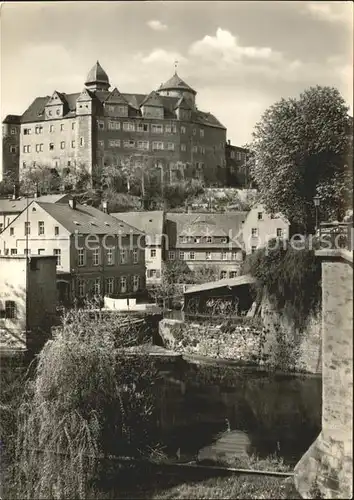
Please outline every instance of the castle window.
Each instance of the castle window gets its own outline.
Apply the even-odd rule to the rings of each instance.
[[[196,130],[194,127],[193,132],[194,137],[196,134]]]
[[[120,130],[120,122],[113,121],[109,121],[108,124],[108,129],[113,130]]]
[[[194,145],[192,149],[193,153],[197,153],[198,151],[198,146]]]
[[[10,236],[13,236],[14,234],[14,229],[12,226],[10,229]]]
[[[60,127],[60,131],[63,131],[64,129],[64,124],[61,124]]]
[[[54,132],[54,125],[50,125],[49,132],[52,132],[50,133]]]
[[[138,149],[148,150],[149,148],[149,142],[147,141],[138,141],[137,144]]]
[[[72,130],[76,129],[75,128],[75,122],[72,122]]]
[[[236,154],[236,158],[238,161],[242,161],[241,160],[242,156],[241,158],[241,154],[242,153],[238,152]]]
[[[30,135],[31,133],[31,129],[29,128],[24,128],[23,134],[26,135]]]
[[[49,143],[49,150],[54,150],[54,143]]]
[[[164,148],[164,144],[163,142],[155,141],[152,144],[152,149],[155,150],[163,150]]]
[[[181,126],[181,133],[184,134],[186,133],[186,128],[183,126]]]
[[[137,131],[140,132],[148,132],[149,130],[149,125],[147,124],[139,123],[137,126]]]
[[[104,130],[104,122],[100,121],[99,120],[98,125],[99,129]]]
[[[103,140],[99,140],[98,142],[98,146],[102,148],[104,148],[104,141]]]
[[[23,161],[22,166],[24,168],[26,168],[26,163],[27,162]]]
[[[72,140],[71,143],[71,147],[74,148],[75,148],[76,141],[74,140]]]
[[[80,146],[83,146],[84,144],[84,139],[82,136],[80,139]]]
[[[151,127],[151,132],[154,133],[163,133],[163,125],[161,124],[152,124]]]
[[[17,149],[16,146],[10,146],[9,151],[10,149],[10,153],[16,153]]]
[[[43,144],[37,144],[36,147],[36,152],[43,152]]]
[[[16,319],[16,303],[13,301],[5,301],[5,318],[8,319]]]
[[[202,129],[200,129],[200,137],[204,137],[204,130]]]
[[[121,141],[116,139],[112,139],[114,140],[109,140],[109,146],[112,147],[120,147]]]
[[[235,152],[232,151],[230,154],[230,156],[233,160],[235,157]]]
[[[26,153],[30,153],[31,149],[31,146],[29,145],[25,145],[23,148],[23,152]]]
[[[126,131],[135,131],[135,124],[131,122],[124,122],[123,125],[123,130]]]
[[[60,109],[57,109],[56,112],[57,115],[59,116],[61,113]]]
[[[176,148],[175,147],[174,143],[168,143],[167,145],[167,149],[171,151],[172,151]]]
[[[14,135],[16,134],[16,128],[12,127],[11,130],[11,134]]]
[[[61,144],[61,149],[65,149],[65,141],[62,141]]]
[[[35,133],[37,134],[41,134],[43,131],[43,127],[41,126],[36,126],[35,129]]]
[[[48,110],[48,115],[51,116],[52,116],[52,110]]]
[[[180,148],[181,146],[181,151],[186,151],[186,144],[181,144],[181,145]]]
[[[172,126],[170,125],[165,125],[165,132],[167,133],[171,133],[172,131]]]
[[[203,146],[200,147],[200,152],[201,154],[205,154],[205,147]]]
[[[135,141],[133,140],[127,140],[123,142],[123,147],[126,148],[134,148],[135,146]]]

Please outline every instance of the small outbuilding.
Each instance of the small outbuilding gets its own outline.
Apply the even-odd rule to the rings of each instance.
[[[194,285],[187,288],[184,293],[184,311],[185,315],[206,316],[239,316],[247,314],[251,308],[254,301],[254,294],[252,287],[256,280],[251,276],[247,275],[243,275],[235,278],[223,279],[198,285]]]

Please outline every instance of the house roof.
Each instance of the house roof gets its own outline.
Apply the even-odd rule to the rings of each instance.
[[[137,228],[142,232],[149,236],[152,241],[156,244],[161,244],[162,235],[164,231],[164,211],[146,211],[144,212],[128,212],[112,213],[111,215],[127,223],[128,224]]]
[[[161,99],[158,94],[154,91],[153,91],[142,101],[141,106],[144,105],[146,105],[154,107],[163,107],[163,103]]]
[[[71,233],[77,232],[81,234],[139,234],[143,233],[136,228],[126,223],[91,206],[77,204],[74,210],[68,203],[63,204],[59,203],[55,204],[51,203],[36,202],[42,208],[51,216]]]
[[[21,118],[21,116],[19,115],[7,115],[3,121],[4,124],[8,123],[9,124],[20,124]]]
[[[177,73],[176,71],[175,74],[166,82],[160,86],[158,90],[177,90],[175,89],[182,90],[187,90],[193,93],[194,94],[198,93],[197,92],[189,86],[186,82],[181,79]]]
[[[43,121],[45,116],[44,111],[47,103],[51,96],[46,96],[42,97],[37,97],[31,104],[23,114],[21,118],[21,123],[29,123]],[[226,129],[226,127],[219,122],[215,116],[210,113],[197,110],[192,112],[192,121],[207,126]],[[175,119],[174,109],[180,98],[167,96],[159,96],[159,100],[161,101],[164,108],[164,115],[165,119]],[[67,111],[63,118],[76,117],[76,101],[82,92],[70,94],[60,93],[67,104]],[[131,107],[138,111],[144,100],[150,95],[142,94],[132,94],[122,93],[121,95],[124,100],[128,102]],[[109,99],[111,92],[99,90],[97,91],[90,91],[86,89],[91,96],[102,103]]]
[[[0,213],[20,213],[33,201],[39,201],[49,203],[63,203],[71,196],[66,194],[54,194],[50,195],[44,195],[36,198],[32,197],[28,198],[24,197],[19,198],[15,200],[9,199],[0,199]]]
[[[227,287],[231,288],[243,285],[249,285],[255,283],[256,279],[249,275],[244,275],[234,278],[224,279],[193,286],[187,288],[184,293],[185,295],[221,288]]]
[[[241,244],[242,240],[242,224],[246,219],[248,212],[232,212],[228,213],[169,213],[166,215],[166,219],[176,223],[176,231],[177,237],[182,236],[211,236],[218,237],[229,236],[231,231],[232,238],[236,238]],[[186,244],[180,243],[177,238],[176,247],[185,248]]]

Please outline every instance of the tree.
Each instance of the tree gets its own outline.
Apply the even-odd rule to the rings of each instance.
[[[348,115],[348,108],[339,92],[335,88],[316,86],[305,91],[297,98],[283,99],[268,108],[255,128],[251,149],[250,161],[251,172],[260,192],[260,200],[269,212],[282,212],[299,230],[312,231],[314,227],[315,213],[313,199],[316,194],[323,196],[321,219],[329,219],[335,211],[340,218],[351,198],[350,192],[352,183],[348,184],[348,177],[352,177],[352,161],[348,156],[352,132],[352,120]]]
[[[8,173],[3,176],[2,182],[1,180],[0,183],[0,196],[6,195],[10,195],[14,193],[14,186],[16,183],[12,174]]]
[[[128,317],[124,323],[121,317],[92,316],[91,311],[76,309],[64,314],[62,325],[52,340],[48,341],[38,356],[34,379],[28,381],[26,395],[19,407],[17,446],[17,460],[15,474],[16,498],[35,498],[39,499],[56,498],[68,499],[77,498],[83,499],[96,497],[92,490],[94,480],[98,478],[101,458],[113,455],[138,458],[149,457],[157,441],[157,387],[156,383],[159,377],[152,360],[145,356],[143,348],[139,346],[139,335],[134,335],[134,326]],[[132,344],[134,337],[138,352],[142,355],[130,356],[124,349]]]
[[[27,194],[31,194],[38,191],[40,194],[44,194],[54,192],[59,190],[61,185],[61,178],[57,170],[46,165],[38,165],[34,167],[30,167],[23,172],[21,176],[20,189],[22,193]]]

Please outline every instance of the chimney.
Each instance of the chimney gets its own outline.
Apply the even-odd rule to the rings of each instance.
[[[68,201],[70,207],[74,210],[76,209],[76,199],[77,198],[73,197]]]
[[[17,189],[16,191],[16,186],[14,183],[13,187],[13,191],[12,200],[16,200],[17,196],[17,191],[16,193]]]
[[[228,140],[228,145],[231,145],[231,140]]]
[[[105,199],[103,202],[102,200],[102,208],[104,213],[108,214],[108,203]]]

